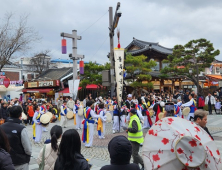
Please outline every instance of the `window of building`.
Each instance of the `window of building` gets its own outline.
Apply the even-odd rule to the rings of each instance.
[[[162,69],[168,66],[170,64],[168,63],[162,63]]]
[[[156,63],[157,65],[151,69],[154,71],[159,71],[160,69],[159,70],[160,66],[158,61],[156,61]]]
[[[220,68],[218,67],[216,67],[216,73],[220,73]]]

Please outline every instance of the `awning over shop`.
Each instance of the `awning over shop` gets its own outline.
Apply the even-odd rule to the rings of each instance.
[[[204,86],[219,86],[219,83],[218,82],[214,82],[210,81],[211,82],[204,83]]]
[[[221,81],[222,80],[222,76],[220,75],[205,75],[211,79],[213,79]]]
[[[59,93],[70,93],[69,90],[68,86],[67,88],[62,89],[64,90],[59,91]],[[78,90],[82,89],[82,87],[78,87]]]
[[[47,93],[51,91],[52,90],[54,89],[52,88],[49,88],[45,89],[23,89],[22,92],[26,92],[37,93]]]
[[[94,89],[101,88],[97,85],[95,84],[89,84],[91,85],[87,85],[86,88],[87,89]]]

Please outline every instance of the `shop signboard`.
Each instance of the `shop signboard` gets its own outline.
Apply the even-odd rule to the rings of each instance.
[[[28,82],[28,88],[37,87],[37,82]]]
[[[60,81],[58,80],[47,80],[45,81],[28,82],[25,82],[24,84],[24,88],[29,88],[44,87],[53,87],[60,86]]]
[[[53,81],[39,81],[39,87],[44,87],[53,86]]]

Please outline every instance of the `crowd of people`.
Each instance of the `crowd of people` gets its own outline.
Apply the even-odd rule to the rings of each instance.
[[[110,153],[111,165],[104,166],[101,170],[120,169],[122,164],[128,169],[139,169],[139,164],[143,170],[144,166],[143,160],[139,154],[139,149],[143,144],[144,139],[143,134],[143,129],[151,128],[153,123],[164,117],[173,116],[187,119],[194,122],[201,127],[212,137],[206,126],[208,112],[204,110],[207,106],[210,115],[214,107],[216,115],[221,113],[221,102],[222,94],[219,90],[212,94],[209,93],[206,97],[188,91],[184,94],[178,91],[173,96],[166,93],[156,93],[142,94],[136,97],[131,94],[127,94],[127,99],[121,101],[121,106],[119,106],[116,97],[98,97],[93,99],[90,93],[82,102],[61,96],[58,101],[57,105],[53,105],[50,100],[45,100],[38,103],[34,100],[29,100],[23,103],[16,98],[7,103],[1,99],[0,118],[2,120],[0,128],[0,169],[18,169],[27,170],[29,164],[32,151],[32,147],[25,126],[33,125],[33,138],[36,144],[41,142],[42,132],[47,131],[46,127],[49,123],[41,120],[48,111],[53,115],[50,122],[55,122],[60,119],[60,125],[54,125],[50,131],[51,138],[41,150],[39,154],[38,161],[39,165],[45,167],[45,169],[78,169],[83,170],[88,169],[91,167],[81,153],[81,140],[87,149],[93,146],[94,128],[94,124],[97,124],[98,137],[102,140],[106,137],[105,125],[108,121],[113,122],[112,130],[114,134],[124,130],[128,133],[128,138],[121,136],[117,136],[109,142],[108,149]],[[63,134],[63,128],[67,128],[67,114],[71,111],[74,117],[74,121],[75,129],[66,130]],[[182,109],[187,107],[189,108],[189,112],[186,116],[182,113]],[[134,164],[130,164],[130,158],[132,154]],[[82,128],[82,137],[78,134]],[[28,117],[24,119],[22,114],[23,113]],[[125,159],[117,159],[123,156]]]

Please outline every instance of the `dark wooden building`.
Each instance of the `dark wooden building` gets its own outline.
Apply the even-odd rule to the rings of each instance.
[[[144,55],[147,56],[147,62],[151,60],[152,60],[156,61],[157,65],[153,68],[151,69],[154,71],[150,72],[150,74],[152,77],[152,82],[154,86],[154,89],[152,90],[159,91],[167,91],[172,92],[176,89],[180,89],[182,84],[182,79],[178,77],[173,77],[162,79],[164,78],[160,78],[160,70],[168,65],[165,63],[161,62],[165,59],[167,59],[167,56],[173,52],[173,49],[162,46],[158,43],[142,41],[135,38],[133,38],[133,40],[126,48],[126,50],[134,56]]]

